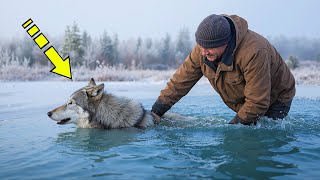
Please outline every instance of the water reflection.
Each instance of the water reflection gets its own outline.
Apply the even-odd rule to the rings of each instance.
[[[136,141],[136,135],[143,131],[135,128],[117,129],[110,130],[98,129],[88,129],[78,128],[72,132],[66,132],[58,134],[58,138],[56,139],[56,143],[63,146],[70,148],[72,151],[76,152],[80,151],[85,152],[100,152],[107,151],[111,148],[116,147],[127,144],[131,142]]]
[[[223,131],[224,137],[224,143],[220,144],[217,148],[221,149],[227,156],[227,162],[219,166],[216,171],[228,175],[234,179],[243,178],[269,179],[274,177],[290,175],[295,175],[295,170],[297,169],[297,165],[295,164],[283,162],[283,158],[281,161],[277,160],[280,157],[298,153],[300,149],[289,144],[297,139],[292,132],[284,130],[277,130],[250,128],[241,128],[235,129],[231,128]]]
[[[72,159],[78,159],[79,164],[86,163],[90,163],[90,176],[101,176],[129,178],[126,174],[123,173],[123,169],[132,170],[130,175],[136,175],[139,177],[147,177],[151,178],[153,174],[166,178],[168,177],[181,178],[190,178],[195,177],[199,178],[236,179],[267,179],[279,177],[288,177],[297,175],[299,169],[297,161],[292,162],[291,157],[301,153],[296,143],[297,142],[295,121],[290,123],[284,122],[273,124],[274,121],[263,121],[256,126],[228,125],[225,118],[211,117],[201,118],[193,121],[180,122],[176,124],[169,120],[163,122],[158,126],[145,130],[140,130],[135,128],[110,130],[92,129],[82,129],[78,128],[71,132],[60,133],[54,143],[60,146],[59,153],[72,155]],[[149,175],[139,174],[141,170]],[[81,168],[88,168],[88,166],[81,165]]]

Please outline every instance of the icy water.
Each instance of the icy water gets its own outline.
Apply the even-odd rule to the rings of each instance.
[[[0,82],[0,179],[300,179],[318,179],[320,175],[320,87],[298,87],[297,96],[294,100],[290,114],[286,119],[279,121],[263,119],[256,126],[228,125],[227,123],[235,114],[226,107],[208,84],[199,84],[191,92],[172,108],[173,112],[195,117],[195,120],[183,121],[164,120],[159,125],[144,130],[132,128],[111,130],[91,129],[80,129],[72,125],[58,125],[47,117],[46,112],[64,103],[72,92],[87,83],[81,82]],[[151,83],[135,82],[127,83],[105,82],[105,86],[108,91],[120,96],[127,96],[141,101],[146,108],[150,109],[164,83]]]

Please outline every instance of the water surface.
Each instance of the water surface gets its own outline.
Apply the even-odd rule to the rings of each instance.
[[[7,179],[89,179],[216,179],[317,179],[320,174],[320,118],[320,102],[319,95],[309,92],[319,92],[320,87],[298,87],[297,97],[293,101],[292,109],[288,117],[280,121],[275,121],[264,118],[255,126],[231,125],[226,124],[235,114],[223,104],[218,95],[206,84],[199,84],[191,92],[172,108],[173,112],[195,117],[195,120],[182,121],[164,120],[158,125],[144,130],[133,128],[111,130],[91,129],[81,129],[71,125],[60,126],[47,117],[45,113],[66,101],[68,96],[75,90],[86,84],[79,82],[36,82],[6,83],[2,82],[0,93],[0,179]],[[146,108],[150,109],[164,83],[113,83],[105,82],[107,91],[119,95],[138,99]]]

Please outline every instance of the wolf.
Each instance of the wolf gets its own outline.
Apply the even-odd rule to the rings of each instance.
[[[50,111],[46,114],[53,120],[58,122],[56,123],[60,125],[69,124],[75,124],[81,128],[102,128],[107,129],[122,128],[135,127],[144,129],[155,124],[154,118],[151,112],[146,110],[138,101],[124,97],[116,96],[110,93],[106,93],[104,90],[104,83],[97,85],[92,77],[88,84],[88,85],[74,92],[65,104]],[[173,113],[168,113],[163,116],[166,117],[171,118],[175,116],[178,118],[183,116]]]

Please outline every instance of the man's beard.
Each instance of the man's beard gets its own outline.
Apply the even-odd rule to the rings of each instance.
[[[208,54],[210,55],[206,55],[207,59],[210,61],[215,61],[220,58],[222,58],[217,55],[219,54]]]

